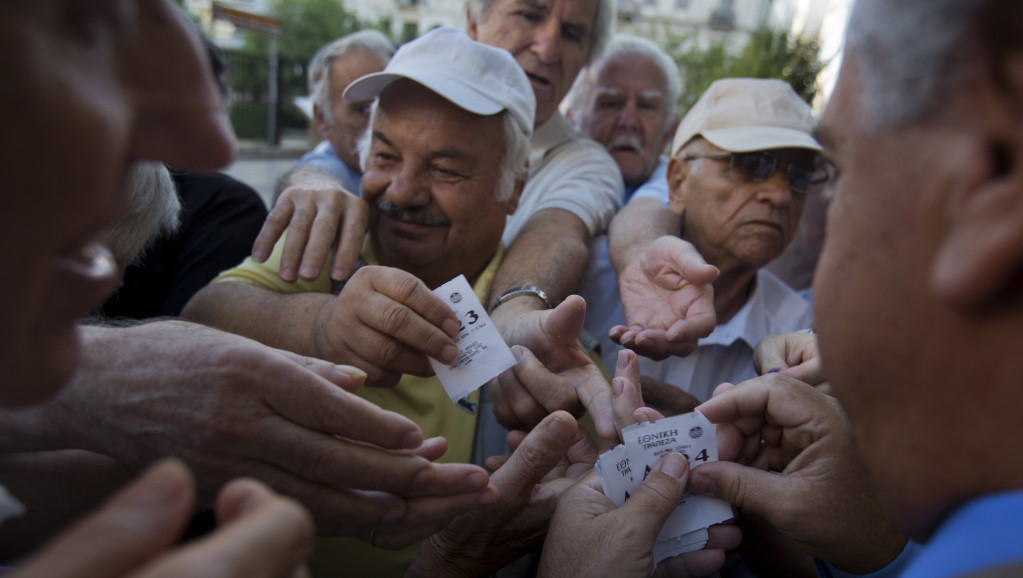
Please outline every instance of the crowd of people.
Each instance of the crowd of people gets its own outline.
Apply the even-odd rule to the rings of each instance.
[[[11,249],[0,338],[7,375],[0,390],[0,565],[13,576],[703,576],[1013,576],[1023,573],[1023,477],[1011,431],[1023,398],[1023,362],[1014,352],[1023,321],[1023,128],[1023,7],[1008,0],[856,1],[851,12],[840,78],[820,121],[789,86],[778,80],[735,78],[716,81],[689,111],[675,108],[683,79],[669,55],[648,39],[614,34],[614,0],[467,0],[465,29],[440,27],[396,49],[383,34],[367,30],[333,41],[312,58],[309,82],[316,126],[325,139],[282,177],[269,216],[244,184],[215,173],[233,154],[221,59],[170,0],[17,1],[0,22],[0,61],[12,84],[0,101],[14,111],[0,154],[9,178],[4,233]],[[679,453],[665,454],[620,508],[604,495],[593,466],[630,425],[697,410],[716,425],[719,460],[694,467]],[[431,290],[464,274],[517,361],[458,406],[449,400],[427,358],[454,364],[462,320]],[[735,507],[735,520],[709,527],[705,548],[654,563],[654,540],[685,491],[720,498]],[[43,169],[43,150],[64,162]]]

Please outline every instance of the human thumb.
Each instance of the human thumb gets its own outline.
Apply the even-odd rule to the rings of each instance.
[[[661,458],[637,490],[614,514],[623,516],[628,520],[641,520],[642,524],[631,524],[637,532],[634,537],[640,545],[652,547],[663,525],[679,503],[690,474],[688,462],[682,455],[673,452]]]

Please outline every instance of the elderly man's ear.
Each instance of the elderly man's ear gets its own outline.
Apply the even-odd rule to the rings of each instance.
[[[962,153],[962,178],[953,183],[946,199],[946,225],[932,271],[932,287],[939,298],[956,308],[968,310],[988,309],[999,305],[1018,306],[1023,297],[1019,289],[1023,283],[1023,49],[1016,49],[1003,58],[1000,66],[991,66],[994,72],[953,98],[956,118],[966,119],[968,134],[957,152]]]
[[[686,202],[683,184],[688,177],[694,161],[689,161],[685,160],[679,156],[674,156],[669,159],[667,173],[670,208],[673,213],[679,216],[684,215]]]
[[[516,179],[513,192],[509,198],[505,203],[507,206],[507,214],[512,215],[517,209],[522,192],[527,181],[523,179]]]

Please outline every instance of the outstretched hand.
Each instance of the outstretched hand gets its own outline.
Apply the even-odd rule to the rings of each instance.
[[[529,433],[519,431],[509,432],[508,441],[514,453],[488,458],[487,465],[495,470],[491,478],[500,495],[499,504],[485,511],[467,513],[455,519],[444,530],[424,541],[407,576],[478,576],[490,574],[525,554],[541,542],[561,493],[583,475],[592,470],[597,456],[596,448],[574,418],[566,412],[559,411],[551,414]]]
[[[495,310],[493,318],[519,362],[487,385],[499,423],[508,429],[529,430],[548,414],[559,409],[568,411],[577,416],[588,410],[602,439],[614,436],[614,423],[611,407],[611,390],[602,373],[579,340],[586,311],[585,301],[580,296],[571,296],[553,309],[513,313],[515,301],[511,301]]]
[[[128,468],[139,469],[162,456],[176,456],[189,464],[197,477],[200,503],[207,507],[226,480],[241,475],[255,478],[302,502],[315,514],[320,534],[366,537],[372,528],[393,547],[418,540],[459,514],[494,503],[497,494],[483,468],[467,464],[435,464],[447,447],[443,439],[423,440],[421,430],[410,420],[349,393],[362,385],[365,374],[356,369],[269,348],[248,339],[188,323],[166,321],[125,328],[86,328],[82,362],[72,384],[53,401],[56,408],[69,408],[63,419],[75,446],[112,456]]]
[[[631,262],[619,276],[619,287],[627,324],[612,327],[608,333],[612,340],[647,357],[658,360],[671,356],[686,356],[697,347],[699,338],[709,336],[716,324],[712,283],[720,272],[715,267],[707,264],[691,244],[675,236],[663,236],[654,241]]]

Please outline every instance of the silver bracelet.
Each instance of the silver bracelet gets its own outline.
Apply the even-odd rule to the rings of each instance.
[[[492,306],[489,311],[490,314],[501,304],[513,298],[526,295],[538,298],[542,301],[546,309],[550,309],[551,305],[547,295],[540,289],[534,286],[521,286],[509,290],[503,293]]]

